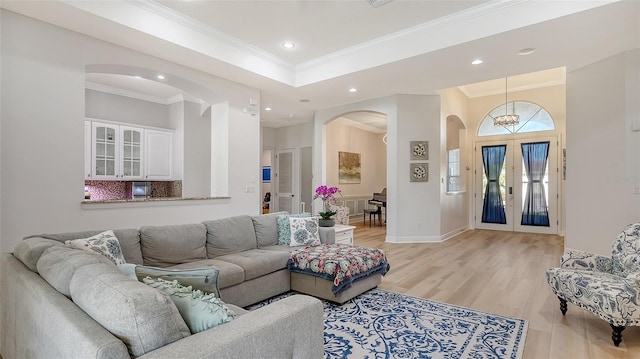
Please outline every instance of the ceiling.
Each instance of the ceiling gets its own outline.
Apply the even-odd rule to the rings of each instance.
[[[0,4],[3,8],[256,88],[261,90],[261,119],[266,126],[279,127],[311,120],[316,110],[397,94],[436,94],[439,89],[458,87],[470,98],[504,91],[504,77],[509,76],[509,91],[564,83],[565,73],[627,50],[640,47],[640,1],[553,1],[497,0],[472,1],[396,0],[379,7],[372,7],[367,0],[335,1],[280,1],[268,0],[244,1],[144,0],[104,1],[28,1],[2,0]],[[120,86],[131,79],[120,79],[119,84],[94,77],[87,80],[99,86]],[[517,55],[524,48],[536,48],[535,52],[526,56]],[[291,40],[297,45],[292,49],[284,49],[280,44]],[[471,61],[478,58],[485,62],[472,66]],[[141,88],[126,91],[145,92]],[[353,86],[358,92],[347,92]]]

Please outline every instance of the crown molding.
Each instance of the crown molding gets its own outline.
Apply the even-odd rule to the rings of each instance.
[[[85,88],[88,89],[101,92],[117,95],[136,99],[165,105],[169,104],[167,99],[129,90],[126,90],[93,82],[85,81]]]
[[[204,102],[200,99],[187,93],[180,93],[168,98],[159,97],[135,91],[127,90],[93,82],[85,81],[85,88],[96,91],[135,99],[145,101],[152,102],[164,105],[169,105],[185,101],[201,104]]]

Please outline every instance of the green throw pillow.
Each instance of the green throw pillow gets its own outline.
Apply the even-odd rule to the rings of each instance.
[[[282,215],[278,215],[276,219],[277,224],[278,236],[278,244],[283,245],[290,245],[290,241],[291,235],[289,219],[290,217],[297,218],[304,218],[312,216],[310,213],[299,213],[301,214]]]
[[[147,276],[142,282],[152,287],[160,290],[168,294],[178,309],[183,319],[193,334],[203,331],[221,324],[229,322],[235,318],[236,314],[232,311],[218,298],[211,294],[206,294],[199,290],[192,290],[191,288],[180,285],[176,280],[170,282],[160,278],[153,279]]]
[[[138,265],[127,263],[118,266],[120,271],[131,278],[142,282],[145,277],[158,278],[164,279],[170,281],[176,280],[183,286],[190,286],[195,290],[199,290],[206,293],[211,293],[220,299],[220,294],[218,286],[218,280],[219,270],[213,267],[190,269],[170,269],[147,266]]]

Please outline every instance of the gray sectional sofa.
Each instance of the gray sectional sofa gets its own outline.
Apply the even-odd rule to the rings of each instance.
[[[0,354],[3,359],[36,358],[275,358],[320,358],[323,354],[323,317],[322,304],[318,299],[302,295],[294,295],[252,311],[240,308],[290,290],[290,273],[286,266],[292,247],[278,244],[276,214],[233,217],[183,225],[159,226],[114,230],[126,262],[149,266],[176,269],[216,267],[219,271],[218,284],[221,298],[238,316],[232,321],[192,335],[169,298],[163,293],[121,273],[113,263],[102,256],[65,246],[64,241],[93,236],[103,231],[93,231],[32,236],[24,239],[11,254],[3,254],[0,263],[0,326]],[[334,243],[335,237],[334,229],[320,227],[319,231],[322,243]]]

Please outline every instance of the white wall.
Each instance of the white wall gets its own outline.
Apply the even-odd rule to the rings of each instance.
[[[386,146],[382,140],[383,135],[367,131],[333,121],[326,126],[327,142],[325,149],[326,153],[326,186],[337,186],[342,190],[342,195],[367,196],[371,197],[374,192],[379,192],[386,187],[386,173],[387,167]],[[339,184],[339,169],[338,152],[346,152],[359,153],[361,157],[361,184]]]
[[[182,196],[187,198],[198,197],[207,197],[211,195],[211,166],[212,160],[211,155],[212,151],[211,146],[211,117],[200,117],[200,104],[192,102],[184,101],[178,104],[182,104],[184,131],[183,156]]]
[[[85,114],[88,118],[128,123],[148,127],[156,127],[169,129],[173,129],[170,122],[168,105],[112,94],[89,89],[85,89]]]
[[[36,233],[70,231],[105,228],[134,228],[144,225],[154,225],[188,223],[240,214],[258,214],[261,200],[259,191],[245,194],[244,187],[260,176],[260,130],[259,119],[241,111],[247,104],[247,98],[259,98],[259,91],[254,89],[47,24],[2,9],[0,14],[2,30],[1,56],[2,88],[11,90],[2,92],[1,103],[2,107],[0,149],[2,174],[0,191],[2,220],[0,252],[10,252],[24,236]],[[232,166],[228,174],[230,199],[203,202],[189,201],[161,206],[89,210],[83,208],[80,203],[83,199],[85,88],[85,65],[109,63],[157,70],[166,74],[167,81],[180,84],[174,87],[192,86],[188,92],[210,103],[229,102],[229,162],[239,165]]]
[[[309,122],[300,124],[282,127],[275,129],[275,148],[281,149],[284,148],[292,148],[309,147],[313,146],[313,134],[314,128],[312,122]]]
[[[640,185],[640,132],[632,132],[632,126],[640,127],[640,51],[636,49],[568,73],[567,81],[567,209],[565,247],[584,250],[604,255],[610,254],[612,242],[625,226],[638,221],[640,214],[640,195],[633,194]]]
[[[444,239],[469,228],[469,184],[467,166],[469,166],[469,147],[466,127],[468,122],[468,98],[456,87],[440,91],[441,101],[442,136],[444,140],[441,145],[442,151],[440,172],[441,186],[441,232]],[[461,188],[463,192],[454,194],[447,194],[446,178],[447,174],[447,149],[460,148],[461,160],[460,164]],[[455,117],[461,121],[460,125],[456,124],[454,129],[449,128],[448,120],[450,116]]]
[[[342,114],[358,111],[372,111],[387,114],[387,242],[423,242],[440,240],[440,185],[438,180],[440,164],[440,96],[397,95],[316,111],[314,122],[314,188],[327,182],[327,154],[322,149],[326,148],[328,141],[325,125]],[[430,149],[429,170],[430,181],[426,183],[409,183],[409,145],[411,140],[428,140]]]

